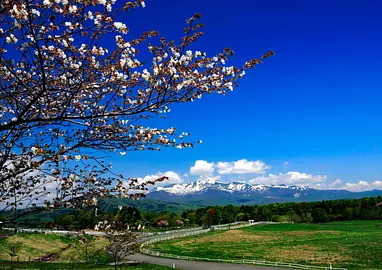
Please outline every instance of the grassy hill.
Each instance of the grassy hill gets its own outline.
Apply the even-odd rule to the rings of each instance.
[[[61,259],[61,261],[68,262],[76,258],[73,246],[75,246],[78,242],[78,238],[75,236],[69,236],[50,234],[26,233],[19,233],[0,240],[0,261],[6,261],[11,259],[9,252],[9,246],[16,243],[20,244],[20,249],[17,256],[20,261],[27,261],[37,259],[42,256],[52,253],[57,254],[57,258]],[[104,238],[97,237],[94,243],[95,248],[99,250],[103,250],[107,244],[107,240]]]

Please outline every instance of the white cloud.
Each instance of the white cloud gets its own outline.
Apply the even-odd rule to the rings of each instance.
[[[164,176],[169,177],[169,179],[165,181],[167,185],[168,184],[178,184],[183,183],[183,180],[180,175],[172,171],[168,171],[164,173]]]
[[[215,183],[220,180],[221,180],[221,176],[219,175],[213,176],[203,175],[205,176],[200,176],[198,180],[197,179],[197,184],[207,184],[207,183],[211,184]]]
[[[40,206],[46,200],[51,201],[55,198],[57,197],[57,188],[58,190],[60,186],[60,182],[53,179],[52,180],[44,184],[44,188],[45,187],[47,192],[50,192],[44,196],[40,196],[37,200],[33,202]]]
[[[336,180],[332,182],[332,183],[328,185],[330,189],[331,188],[338,187],[338,185],[339,185],[343,182],[339,179],[336,179]]]
[[[312,187],[311,188],[324,190],[329,189],[340,189],[352,191],[356,192],[372,190],[376,189],[378,190],[382,190],[382,181],[375,181],[370,183],[363,180],[355,183],[344,183],[339,179],[335,179],[332,183],[327,183],[327,175],[314,175],[305,173],[295,172],[289,172],[285,174],[280,173],[278,174],[270,174],[266,176],[259,176],[252,179],[248,181],[248,184],[261,184],[270,185],[268,184],[277,185],[283,184],[287,185],[306,186]]]
[[[283,184],[288,185],[309,186],[313,187],[314,186],[321,186],[317,184],[321,184],[327,180],[327,175],[314,175],[305,173],[295,172],[289,172],[285,174],[280,173],[278,174],[270,174],[267,176],[262,176],[256,177],[248,182],[250,184],[271,184],[276,185]]]
[[[165,180],[161,182],[159,182],[154,186],[163,186],[173,184],[182,184],[184,181],[182,177],[177,173],[173,171],[168,171],[164,173],[159,172],[155,174],[150,175],[146,175],[146,176],[142,178],[138,178],[139,183],[145,183],[143,182],[153,181],[161,177],[165,176],[169,178],[168,180]]]
[[[218,162],[216,165],[217,170],[219,174],[265,174],[266,170],[271,168],[272,167],[268,166],[263,162],[259,160],[253,161],[249,161],[245,159],[241,159],[241,160],[230,162]]]
[[[224,175],[241,174],[265,174],[266,170],[272,167],[267,165],[262,161],[258,160],[254,161],[250,161],[246,159],[242,159],[237,161],[225,162],[221,161],[216,163],[212,162],[208,162],[204,160],[197,160],[194,165],[190,168],[189,173],[192,175],[212,175],[216,169],[218,174]]]
[[[194,166],[191,167],[189,173],[192,175],[212,175],[215,169],[214,164],[213,162],[210,163],[204,160],[196,160]]]
[[[375,181],[371,183],[365,182],[367,181],[360,180],[359,182],[355,183],[347,183],[339,189],[343,189],[356,192],[363,191],[371,190],[375,189],[382,190],[382,181]]]
[[[378,188],[382,188],[382,181],[377,180],[379,181],[375,181],[372,183],[372,187],[373,186],[377,188],[380,187]]]

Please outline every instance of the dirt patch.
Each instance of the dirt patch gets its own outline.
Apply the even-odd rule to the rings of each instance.
[[[310,262],[320,264],[337,263],[349,259],[349,258],[345,256],[338,253],[333,252],[321,251],[319,247],[314,246],[310,245],[298,245],[296,246],[291,246],[287,248],[282,248],[274,249],[268,256],[269,260],[289,261],[298,262],[305,262],[303,261]]]
[[[50,253],[40,257],[33,260],[35,262],[42,262],[55,261],[57,258],[58,257],[58,253]],[[72,244],[69,244],[69,245],[61,249],[61,252],[63,252],[71,248],[72,246]]]
[[[200,238],[183,241],[181,241],[175,244],[175,245],[182,246],[189,244],[195,244],[213,242],[240,242],[259,241],[261,242],[274,240],[278,239],[278,237],[262,235],[250,234],[244,231],[240,230],[230,230],[223,233],[216,234],[207,236]]]

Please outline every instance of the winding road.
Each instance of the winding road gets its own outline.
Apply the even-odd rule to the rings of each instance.
[[[252,270],[286,270],[287,268],[274,267],[253,265],[247,264],[222,263],[218,262],[213,262],[197,261],[176,259],[170,258],[157,257],[141,254],[128,255],[127,259],[141,262],[172,267],[188,270]],[[138,240],[140,242],[144,242],[153,239],[159,238],[166,237],[166,234],[162,235],[155,235],[143,237]],[[218,229],[230,229],[231,225],[223,226]],[[174,231],[170,234],[181,234],[178,232]],[[257,223],[260,224],[261,222]]]
[[[183,260],[155,257],[150,256],[141,254],[135,254],[133,255],[129,255],[127,259],[147,263],[161,265],[171,267],[175,266],[177,268],[188,270],[286,270],[286,268],[272,267],[259,266],[255,266],[247,264],[231,264],[227,263],[207,262],[197,261]]]

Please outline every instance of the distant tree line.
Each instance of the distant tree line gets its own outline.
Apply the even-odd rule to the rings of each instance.
[[[55,228],[73,230],[79,230],[92,228],[101,221],[106,220],[113,220],[126,225],[126,228],[133,229],[151,228],[164,229],[194,226],[209,226],[249,220],[260,221],[275,221],[299,223],[315,223],[335,221],[358,220],[373,220],[382,219],[382,196],[358,199],[332,200],[315,202],[287,203],[280,203],[264,205],[249,205],[235,206],[231,205],[219,206],[210,206],[193,210],[186,210],[180,214],[170,213],[143,212],[135,207],[121,207],[116,211],[108,212],[93,208],[79,209],[57,215],[48,221],[41,220],[37,217],[30,216],[22,223],[30,225],[37,225],[47,228]]]
[[[143,212],[136,208],[137,207],[121,207],[118,211],[109,212],[92,209],[78,209],[67,213],[61,214],[48,221],[40,222],[40,227],[73,230],[93,229],[95,225],[104,220],[113,221],[123,224],[125,224],[126,228],[136,230],[146,228],[156,228],[160,229],[164,228],[183,227],[192,224],[186,223],[182,220],[180,215],[172,213]],[[25,224],[31,224],[27,219]]]
[[[382,219],[382,196],[358,199],[332,200],[315,202],[287,203],[280,203],[264,205],[249,205],[235,206],[231,205],[221,206],[211,206],[194,210],[190,210],[184,211],[181,215],[182,219],[186,219],[191,223],[195,223],[201,225],[213,225],[229,223],[237,221],[246,221],[250,220],[259,221],[285,221],[297,223],[315,223],[335,221],[356,220],[371,220]]]

